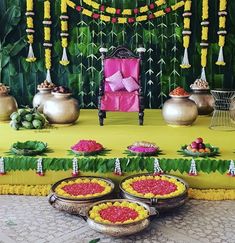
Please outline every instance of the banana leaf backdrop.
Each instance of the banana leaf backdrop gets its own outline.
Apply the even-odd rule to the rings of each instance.
[[[182,9],[150,22],[120,25],[102,22],[88,18],[69,8],[69,22],[70,42],[68,50],[70,62],[69,66],[63,67],[59,63],[62,53],[60,41],[60,0],[52,0],[53,32],[52,37],[54,46],[53,55],[52,80],[57,84],[68,86],[73,90],[74,94],[78,99],[82,108],[97,108],[97,90],[101,77],[101,59],[98,50],[102,44],[111,50],[120,45],[124,45],[134,50],[139,46],[143,46],[147,49],[143,65],[143,73],[146,107],[153,108],[161,107],[171,89],[178,85],[182,85],[188,90],[190,85],[200,74],[200,38],[201,0],[193,0],[192,33],[192,40],[189,50],[190,61],[193,66],[188,70],[181,70],[180,65],[183,53],[182,42]],[[31,104],[38,83],[42,82],[45,78],[43,43],[43,0],[35,0],[35,41],[34,48],[37,59],[36,63],[27,63],[25,59],[28,47],[26,42],[25,29],[25,0],[0,0],[0,82],[10,85],[12,93],[21,105]],[[219,48],[217,44],[218,16],[218,0],[209,0],[210,8],[210,30],[209,37],[210,45],[208,58],[207,77],[211,87],[235,88],[235,1],[228,0],[227,37],[224,52],[227,65],[221,68],[215,65],[218,56]],[[95,0],[104,4],[122,8],[132,8],[150,3],[153,0]],[[179,0],[167,0],[168,4],[173,4]],[[74,2],[80,3],[79,0],[74,0]]]

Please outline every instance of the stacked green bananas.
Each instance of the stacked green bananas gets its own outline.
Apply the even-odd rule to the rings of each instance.
[[[10,117],[11,118],[10,125],[13,129],[18,130],[21,128],[30,129],[41,129],[45,127],[47,123],[47,121],[44,115],[40,113],[35,109],[25,108],[21,108],[23,109],[18,109],[18,111],[12,113]]]

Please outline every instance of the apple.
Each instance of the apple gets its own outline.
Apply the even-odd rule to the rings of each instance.
[[[194,149],[198,149],[198,145],[195,141],[191,143],[191,147]]]
[[[203,143],[203,139],[199,137],[200,138],[198,138],[194,141],[198,144]]]

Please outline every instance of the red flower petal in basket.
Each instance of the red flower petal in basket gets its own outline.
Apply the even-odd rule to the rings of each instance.
[[[133,209],[132,209],[128,207],[115,206],[111,206],[105,209],[100,210],[99,213],[102,219],[107,220],[113,223],[122,223],[126,221],[131,219],[133,220],[137,218],[139,214],[138,213],[138,212]]]
[[[158,180],[152,179],[146,179],[144,180],[140,180],[136,181],[131,184],[132,188],[139,193],[147,194],[148,193],[152,193],[155,195],[164,195],[169,194],[177,190],[177,186],[174,183],[167,181],[159,179]]]
[[[76,183],[69,185],[64,186],[62,189],[69,194],[75,196],[81,195],[85,195],[99,193],[103,192],[105,189],[106,188],[97,183],[92,182],[88,182],[86,183]]]

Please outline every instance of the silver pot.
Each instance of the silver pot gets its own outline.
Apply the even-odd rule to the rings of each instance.
[[[71,93],[61,94],[63,93],[53,93],[52,91],[53,96],[45,102],[43,110],[43,112],[46,116],[49,122],[53,124],[71,124],[75,122],[78,119],[80,112],[77,100],[71,97]]]
[[[16,101],[14,97],[9,95],[8,93],[0,93],[0,121],[6,121],[10,120],[10,116],[13,112],[17,111],[18,106]]]
[[[151,199],[136,196],[129,193],[124,190],[122,186],[122,183],[127,180],[136,177],[146,175],[144,176],[153,175],[150,173],[144,173],[140,174],[134,175],[127,177],[120,182],[119,187],[121,191],[121,197],[127,199],[138,200],[136,201],[142,202],[152,207],[156,208],[157,211],[161,212],[165,212],[179,207],[185,204],[188,200],[188,191],[189,187],[187,183],[183,180],[182,179],[175,176],[167,175],[163,175],[165,176],[176,179],[180,182],[185,185],[186,190],[179,195],[175,197],[167,198],[166,199],[150,198]]]
[[[33,101],[33,106],[35,109],[36,107],[39,112],[43,112],[44,105],[46,101],[52,97],[51,90],[53,89],[49,88],[38,88],[39,92],[34,96]]]
[[[114,184],[111,180],[93,176],[92,177],[86,176],[79,176],[80,179],[81,178],[86,178],[91,179],[96,178],[104,181],[110,185],[112,189],[109,193],[98,197],[96,197],[80,199],[69,198],[58,195],[55,191],[57,186],[63,182],[66,181],[66,182],[76,180],[78,177],[73,177],[64,179],[57,182],[51,187],[51,192],[48,197],[48,200],[51,205],[55,208],[61,211],[65,211],[71,214],[82,215],[83,215],[87,208],[89,206],[95,202],[112,197],[113,191],[115,186]]]
[[[164,119],[167,124],[172,125],[177,125],[179,126],[184,125],[192,125],[192,123],[196,120],[198,113],[197,107],[194,101],[193,101],[188,98],[190,96],[171,96],[171,98],[166,101],[163,106],[162,110],[162,114]]]
[[[115,237],[119,237],[131,235],[139,232],[145,229],[149,226],[150,222],[150,216],[154,215],[158,215],[158,213],[154,208],[150,208],[147,204],[135,200],[119,199],[115,199],[111,200],[105,200],[97,202],[93,204],[89,207],[88,208],[85,215],[85,219],[88,223],[89,227],[101,233],[109,235]],[[124,202],[122,201],[126,201],[139,204],[141,206],[142,206],[148,211],[149,215],[147,218],[136,222],[124,224],[122,225],[115,224],[109,223],[111,224],[105,223],[100,223],[95,221],[89,217],[89,212],[94,206],[102,203],[113,202]]]
[[[214,103],[214,99],[212,95],[211,95],[209,90],[198,90],[192,89],[193,93],[190,95],[189,99],[193,100],[196,104],[198,109],[198,114],[201,115],[208,115],[212,113],[214,109],[213,110]]]

